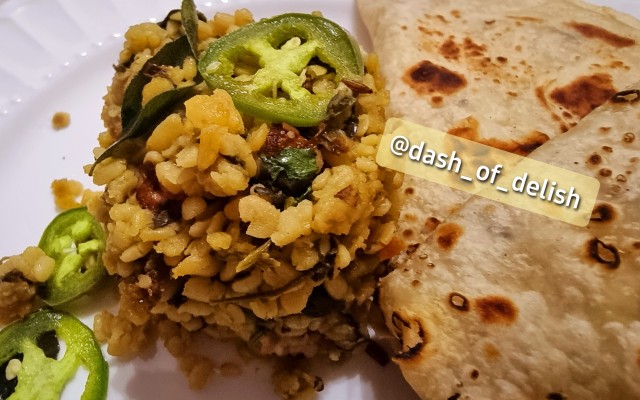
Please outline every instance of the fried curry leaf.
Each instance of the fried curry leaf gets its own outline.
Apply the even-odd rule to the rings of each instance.
[[[316,158],[316,152],[312,149],[286,148],[274,156],[270,156],[262,155],[263,166],[273,182],[278,186],[291,192],[298,192],[306,190],[312,180],[320,170]]]
[[[92,167],[89,174],[91,175],[96,165],[108,158],[113,156],[120,157],[128,157],[137,152],[144,144],[144,142],[159,123],[169,115],[177,104],[181,104],[187,99],[195,94],[195,84],[177,89],[171,90],[160,94],[151,99],[141,110],[126,131],[123,132],[119,139],[110,146],[97,158]]]
[[[142,106],[142,91],[145,85],[150,82],[154,74],[160,72],[163,66],[181,66],[186,58],[192,54],[188,37],[185,35],[165,45],[154,56],[147,60],[139,72],[132,79],[125,92],[121,110],[122,132],[119,138],[96,159],[89,173],[91,175],[97,164],[112,156],[129,157],[137,151],[156,126],[170,113],[173,108],[195,94],[194,85],[187,86],[168,91],[154,97],[146,105]],[[199,82],[198,76],[194,81]]]
[[[181,7],[181,14],[182,24],[186,34],[190,47],[193,56],[197,59],[197,55],[198,25],[198,17],[195,4],[193,0],[183,0]]]
[[[124,95],[121,112],[122,128],[124,133],[142,111],[142,90],[145,85],[151,81],[152,77],[151,71],[158,68],[158,66],[181,66],[186,58],[191,54],[191,49],[187,36],[181,36],[181,37],[163,46],[154,56],[147,60],[141,69],[128,85]]]
[[[316,160],[316,154],[315,150],[311,149],[285,148],[281,152],[274,156],[263,156],[262,159],[266,168],[273,180],[277,179],[283,172],[288,179],[302,181],[307,180],[315,176],[318,171],[318,166]]]

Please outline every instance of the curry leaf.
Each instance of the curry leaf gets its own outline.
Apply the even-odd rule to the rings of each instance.
[[[284,149],[275,156],[268,156],[263,154],[261,157],[263,168],[266,173],[274,185],[289,196],[297,197],[305,193],[312,181],[319,171],[319,166],[316,160],[316,152],[314,149],[302,148],[293,148],[289,147]]]
[[[191,85],[162,93],[152,98],[141,110],[125,131],[123,131],[119,139],[106,149],[95,161],[89,173],[91,175],[96,165],[109,157],[127,157],[134,153],[143,146],[145,141],[158,124],[170,114],[177,104],[181,104],[195,93],[195,85]]]
[[[287,178],[291,180],[304,181],[308,180],[316,175],[318,171],[318,166],[316,160],[316,152],[312,149],[286,148],[274,156],[262,156],[263,163],[272,180],[275,180],[284,173]]]
[[[168,115],[175,106],[192,96],[195,92],[193,85],[171,90],[154,97],[143,108],[142,101],[142,92],[145,85],[150,82],[153,76],[161,71],[163,66],[182,66],[184,60],[192,54],[188,37],[184,35],[177,39],[164,45],[155,55],[145,62],[141,69],[132,79],[126,88],[121,109],[121,117],[122,131],[119,138],[96,159],[89,172],[91,176],[96,165],[111,156],[127,157],[133,154],[143,146],[142,141],[148,137],[158,123]],[[200,81],[199,76],[194,81]]]
[[[193,0],[183,0],[181,7],[181,13],[182,25],[185,31],[190,47],[193,56],[196,60],[197,58],[198,23],[198,17],[195,4]]]
[[[191,50],[187,36],[181,36],[181,37],[163,46],[154,56],[147,60],[141,69],[128,85],[124,95],[121,112],[121,116],[123,131],[135,120],[142,109],[142,90],[145,85],[151,81],[152,75],[152,71],[160,66],[181,66],[186,58],[191,54]]]

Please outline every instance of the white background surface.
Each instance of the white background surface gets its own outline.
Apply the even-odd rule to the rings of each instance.
[[[28,245],[36,245],[43,229],[56,213],[49,187],[52,180],[62,178],[76,179],[90,186],[90,181],[83,173],[82,166],[92,162],[92,148],[97,145],[96,136],[103,128],[100,118],[102,99],[113,73],[111,66],[116,62],[126,28],[133,24],[154,19],[161,20],[169,10],[179,8],[180,0],[0,0],[0,142],[0,256],[19,253]],[[157,353],[130,362],[111,359],[109,399],[155,400],[196,399],[276,399],[271,388],[268,369],[263,366],[243,363],[245,374],[238,378],[214,377],[203,392],[190,392],[174,361],[159,344]],[[387,399],[409,400],[416,398],[393,364],[383,368],[363,354],[340,368],[324,367],[322,373],[326,387],[319,398],[336,400]],[[199,3],[198,9],[210,17],[217,11],[230,11],[243,7],[249,8],[257,18],[285,12],[321,10],[324,15],[351,30],[366,48],[370,48],[369,40],[352,1],[330,0],[306,1],[219,0]],[[104,288],[96,297],[105,299],[101,303],[75,304],[74,308],[91,327],[91,314],[109,303],[110,291]],[[597,4],[608,5],[640,18],[640,0],[592,0]],[[57,110],[71,113],[71,126],[56,132],[51,127],[51,117]],[[82,382],[74,382],[65,393],[65,398],[77,399],[82,390]],[[228,361],[228,356],[219,356],[218,351],[230,352],[216,344],[210,351],[218,363]]]

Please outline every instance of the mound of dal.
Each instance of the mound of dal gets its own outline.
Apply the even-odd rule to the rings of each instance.
[[[367,338],[366,319],[379,278],[387,271],[380,259],[389,258],[399,209],[398,189],[403,176],[376,166],[375,152],[384,127],[384,110],[389,98],[377,73],[376,57],[365,56],[365,76],[360,84],[336,82],[335,73],[320,62],[309,66],[300,73],[309,91],[334,90],[337,95],[335,104],[347,104],[318,126],[302,129],[283,123],[272,123],[238,112],[228,92],[197,84],[197,92],[156,125],[138,158],[107,157],[92,170],[94,183],[105,187],[103,195],[87,204],[91,212],[106,225],[108,236],[104,259],[108,273],[119,278],[119,310],[115,315],[105,310],[96,316],[94,329],[99,340],[107,342],[110,355],[133,357],[161,337],[187,374],[192,387],[202,387],[213,366],[210,361],[188,350],[192,332],[203,332],[217,339],[238,339],[260,355],[326,356],[335,361]],[[96,158],[122,135],[121,110],[128,84],[145,63],[165,45],[183,34],[179,11],[158,24],[145,23],[130,27],[102,113],[106,129],[99,137]],[[181,65],[154,69],[142,91],[142,104],[169,90],[193,84],[197,74],[197,61],[188,56]],[[214,40],[254,20],[246,9],[231,15],[217,13],[211,20],[198,20],[198,52],[204,51]],[[302,162],[304,178],[290,179],[282,153],[300,154],[299,150],[312,153],[311,166]],[[241,77],[252,65],[236,65],[236,74]]]

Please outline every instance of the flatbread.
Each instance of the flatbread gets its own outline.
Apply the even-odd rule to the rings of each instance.
[[[372,38],[374,48],[381,60],[381,69],[391,93],[389,114],[519,154],[526,155],[550,139],[559,136],[619,90],[633,83],[640,74],[640,21],[612,9],[590,5],[576,0],[521,0],[517,1],[477,0],[358,0],[358,8]],[[424,240],[436,224],[457,208],[470,196],[466,193],[407,176],[404,189],[408,195],[400,223],[403,239],[410,244]]]
[[[601,187],[591,221],[587,227],[582,228],[478,197],[472,199],[436,229],[429,241],[411,249],[396,270],[382,281],[380,302],[388,326],[403,344],[402,352],[394,358],[413,387],[423,399],[640,399],[640,195],[640,83],[636,83],[627,103],[607,102],[583,119],[576,127],[533,152],[529,157],[600,179]]]

